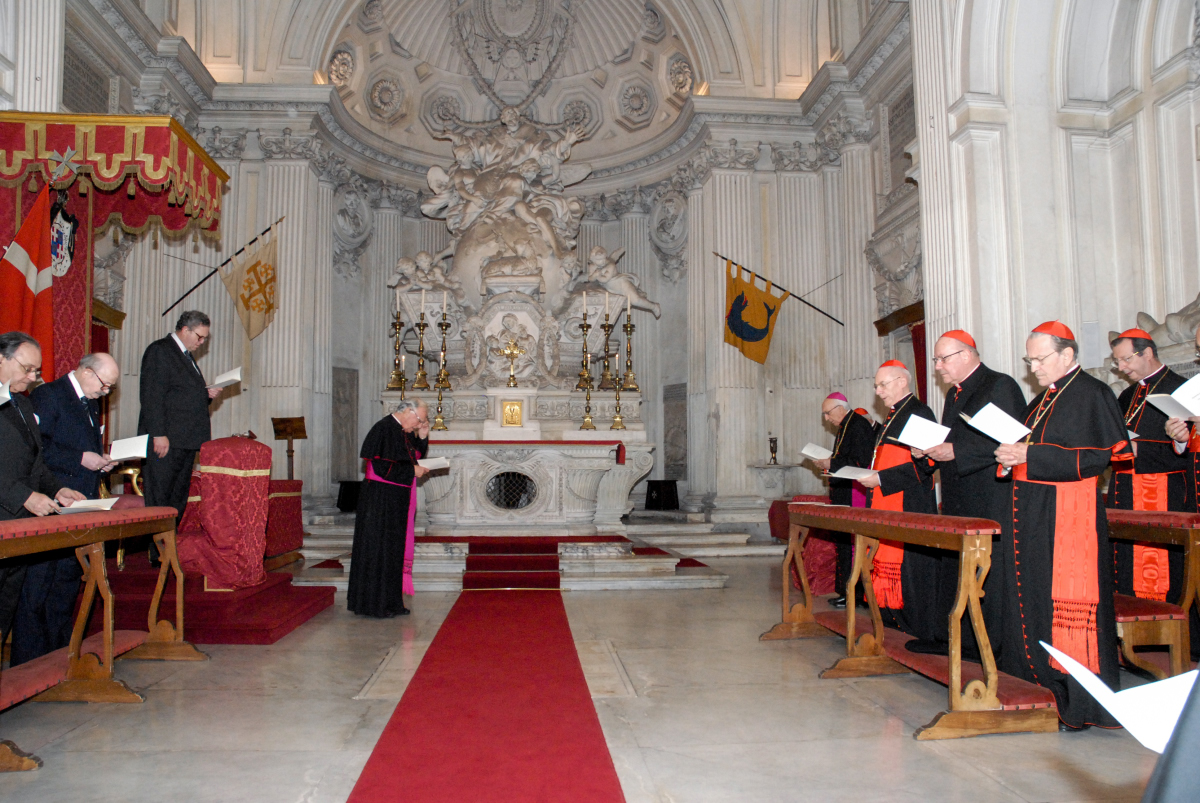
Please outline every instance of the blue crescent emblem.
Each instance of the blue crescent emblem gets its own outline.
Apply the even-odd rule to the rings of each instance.
[[[734,335],[745,342],[758,342],[766,338],[770,330],[770,318],[776,313],[778,306],[774,308],[763,302],[764,307],[767,313],[767,325],[761,328],[754,327],[743,320],[742,315],[747,306],[744,291],[734,299],[727,317],[727,326]]]

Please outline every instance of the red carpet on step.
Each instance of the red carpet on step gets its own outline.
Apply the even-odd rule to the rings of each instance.
[[[469,591],[462,594],[438,632],[369,759],[349,799],[350,803],[445,803],[452,801],[523,803],[571,801],[575,803],[612,803],[625,800],[577,656],[559,591]]]

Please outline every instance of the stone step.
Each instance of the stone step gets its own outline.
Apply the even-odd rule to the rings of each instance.
[[[683,557],[770,557],[781,556],[786,553],[786,544],[778,542],[751,542],[748,533],[712,533],[700,534],[639,535],[636,539],[646,545],[669,550]]]
[[[747,544],[751,536],[746,533],[717,533],[709,531],[701,533],[678,533],[672,532],[662,533],[656,532],[636,535],[636,540],[643,542],[648,546],[663,548],[706,546],[734,546]]]
[[[632,523],[640,523],[646,521],[704,522],[706,517],[703,512],[690,512],[678,510],[635,510],[630,513],[628,520]]]
[[[669,573],[633,573],[603,572],[592,574],[563,574],[560,581],[562,590],[589,591],[614,590],[682,590],[724,587],[729,577],[706,566],[676,570]],[[414,586],[417,592],[458,591],[462,590],[462,573],[458,572],[421,574],[414,571]],[[334,570],[304,570],[294,576],[293,585],[318,585],[333,586],[344,590],[348,585],[349,574]]]
[[[660,521],[645,522],[630,520],[626,525],[626,535],[632,538],[639,537],[644,534],[692,534],[709,533],[713,531],[714,525],[703,521],[697,522]]]

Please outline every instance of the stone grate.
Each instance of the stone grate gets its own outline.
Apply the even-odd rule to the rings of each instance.
[[[533,478],[519,472],[509,471],[497,474],[488,481],[486,488],[486,494],[490,502],[500,508],[510,510],[523,509],[533,503],[537,495],[537,485]]]

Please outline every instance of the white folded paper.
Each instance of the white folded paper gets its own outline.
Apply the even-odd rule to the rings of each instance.
[[[241,374],[241,365],[239,367],[220,375],[211,383],[206,387],[210,389],[217,388],[223,388],[231,385],[240,383],[242,381]]]
[[[57,512],[61,514],[67,514],[91,512],[104,511],[110,510],[118,500],[118,497],[111,497],[107,499],[92,499],[75,501],[68,507],[61,507],[57,508]]]
[[[145,458],[147,455],[149,434],[115,440],[111,445],[109,459],[114,462]]]
[[[920,450],[925,451],[943,443],[950,432],[950,428],[941,425],[917,415],[911,415],[908,419],[897,440],[901,443]]]
[[[1031,430],[1022,423],[1006,413],[990,402],[973,415],[959,414],[968,424],[990,438],[1002,444],[1015,444],[1027,436]]]
[[[431,471],[450,468],[450,464],[446,457],[432,457],[418,460],[418,465]]]
[[[10,401],[9,383],[5,382],[0,387],[0,407]]]
[[[1160,681],[1145,684],[1115,693],[1098,677],[1087,668],[1064,653],[1042,641],[1041,645],[1099,702],[1110,712],[1127,731],[1146,747],[1161,754],[1172,734],[1198,674],[1195,670]]]
[[[801,455],[812,460],[821,460],[831,458],[833,453],[829,450],[823,447],[817,445],[810,442],[800,452]]]
[[[855,467],[850,466],[846,466],[828,475],[834,478],[856,480],[860,481],[876,474],[874,470]]]
[[[1131,441],[1139,437],[1138,433],[1132,430],[1127,430],[1127,433]]]

